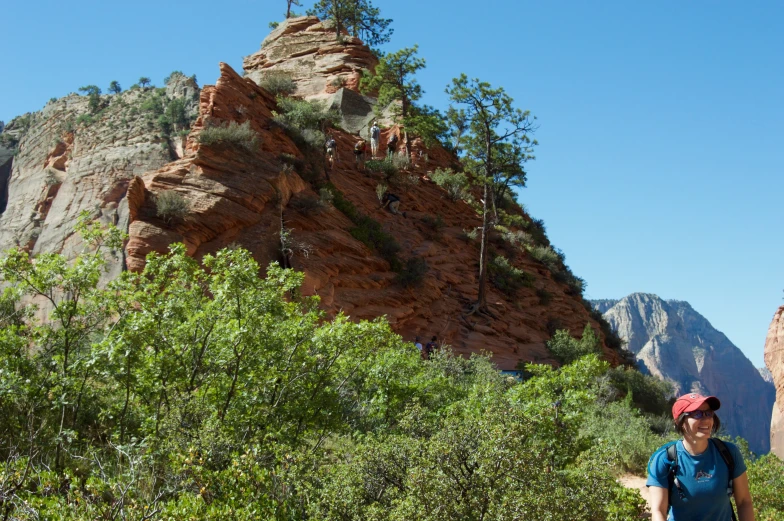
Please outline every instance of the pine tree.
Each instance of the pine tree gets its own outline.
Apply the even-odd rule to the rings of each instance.
[[[372,6],[371,0],[318,0],[312,8],[308,10],[308,14],[317,16],[323,20],[330,19],[335,23],[336,39],[340,39],[344,29],[352,36],[360,38],[367,45],[373,47],[389,42],[393,30],[389,26],[393,20],[381,18],[379,9]]]
[[[534,119],[530,113],[513,107],[513,99],[501,88],[494,88],[488,83],[475,79],[469,80],[464,73],[458,78],[452,79],[452,85],[445,90],[457,107],[450,108],[450,121],[463,121],[466,130],[465,135],[459,137],[464,154],[463,163],[483,190],[478,299],[470,313],[478,311],[488,312],[486,298],[488,251],[488,234],[495,224],[490,213],[494,208],[497,193],[512,186],[525,186],[525,174],[523,165],[531,156],[531,147],[537,143],[528,137],[535,130]]]
[[[117,81],[112,81],[108,87],[108,91],[114,94],[118,94],[123,91],[120,85]]]

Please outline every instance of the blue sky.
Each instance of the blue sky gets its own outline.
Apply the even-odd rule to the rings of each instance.
[[[531,110],[539,119],[537,160],[529,166],[529,184],[519,197],[535,217],[543,218],[552,242],[563,250],[573,271],[587,281],[588,298],[619,298],[635,291],[651,292],[668,299],[687,300],[760,366],[767,327],[784,294],[781,270],[784,247],[778,228],[784,183],[783,168],[784,4],[768,0],[742,4],[723,0],[680,2],[488,0],[484,2],[395,0],[376,4],[394,21],[395,34],[386,51],[418,44],[428,66],[419,76],[427,103],[443,109],[448,104],[443,91],[450,79],[462,72],[508,90],[520,108]],[[243,57],[256,51],[268,31],[267,22],[283,18],[285,0],[245,0],[111,3],[89,0],[67,5],[47,0],[9,3],[3,7],[5,50],[0,56],[0,120],[42,108],[49,98],[62,96],[90,83],[105,89],[113,79],[128,87],[143,75],[158,83],[174,69],[197,75],[200,84],[211,84],[218,76],[218,62],[225,61],[240,71]]]

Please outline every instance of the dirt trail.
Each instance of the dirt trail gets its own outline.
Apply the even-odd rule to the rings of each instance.
[[[647,478],[629,474],[624,474],[618,478],[618,482],[627,488],[637,489],[648,504],[646,510],[645,519],[650,518],[650,498],[649,491],[645,484]]]

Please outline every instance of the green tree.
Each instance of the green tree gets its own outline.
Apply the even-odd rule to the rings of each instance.
[[[365,70],[360,86],[363,92],[378,92],[378,100],[376,110],[379,115],[387,106],[391,105],[394,120],[404,126],[406,134],[406,153],[410,156],[410,145],[409,134],[422,137],[426,145],[433,146],[445,132],[447,127],[438,111],[429,106],[419,107],[416,104],[424,92],[414,77],[417,71],[425,67],[425,60],[416,56],[418,49],[418,45],[382,56],[373,74]]]
[[[286,19],[291,18],[292,14],[291,9],[292,5],[297,6],[301,6],[301,1],[299,0],[286,0],[287,4]]]
[[[323,20],[328,19],[335,23],[336,39],[341,39],[341,34],[345,29],[351,35],[359,38],[367,45],[373,47],[389,42],[393,30],[389,26],[393,20],[381,18],[379,9],[372,6],[371,0],[318,0],[312,8],[308,10],[308,14],[317,16]]]
[[[101,89],[94,85],[89,85],[78,88],[78,90],[88,96],[88,105],[90,112],[94,114],[100,109],[101,103],[100,95],[101,93]]]
[[[465,135],[460,137],[464,154],[463,163],[483,190],[479,272],[479,288],[477,301],[469,313],[479,311],[486,312],[487,258],[488,234],[495,224],[489,213],[494,205],[499,179],[509,178],[508,184],[515,180],[520,184],[524,184],[524,172],[522,165],[527,159],[525,152],[530,142],[528,135],[534,131],[533,119],[528,112],[513,107],[513,99],[501,88],[494,88],[488,83],[477,79],[469,80],[465,74],[454,79],[446,91],[455,107],[450,108],[450,121],[459,121],[462,117],[466,130]],[[461,118],[454,115],[459,110],[463,110]]]
[[[139,78],[138,83],[142,88],[144,88],[149,85],[150,85],[151,81],[149,77],[145,77],[143,76]]]
[[[112,81],[108,87],[108,91],[114,94],[118,94],[123,91],[120,85],[117,81]]]

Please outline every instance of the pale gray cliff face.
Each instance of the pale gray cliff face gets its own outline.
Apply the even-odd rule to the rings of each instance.
[[[74,230],[78,215],[86,210],[94,217],[128,230],[128,213],[125,198],[127,186],[132,178],[157,169],[177,158],[182,140],[175,129],[165,136],[157,122],[159,117],[147,102],[156,95],[162,107],[176,97],[182,99],[185,113],[196,116],[199,90],[194,81],[184,76],[175,75],[167,86],[165,93],[151,88],[126,91],[120,94],[100,96],[103,110],[90,116],[88,97],[73,94],[48,103],[43,110],[14,120],[5,130],[13,129],[19,136],[16,155],[13,160],[0,164],[0,198],[6,202],[5,207],[0,204],[0,252],[15,246],[25,248],[34,253],[60,252],[72,257],[83,248],[81,240]],[[110,268],[109,278],[116,276],[123,267],[122,259],[118,259]]]
[[[724,432],[744,437],[756,453],[768,452],[770,446],[769,433],[772,407],[775,400],[775,388],[764,380],[758,371],[736,346],[685,301],[665,301],[653,294],[635,293],[620,300],[608,308],[607,301],[599,301],[597,307],[620,336],[627,341],[627,348],[634,353],[643,370],[672,383],[678,395],[690,392],[717,396],[722,402],[720,415]]]

